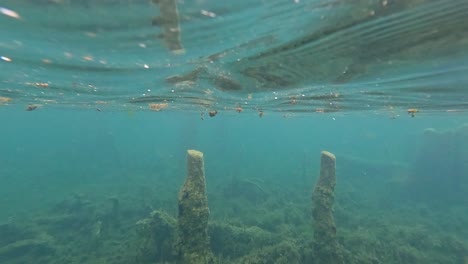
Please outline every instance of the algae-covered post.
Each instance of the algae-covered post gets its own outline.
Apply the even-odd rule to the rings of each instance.
[[[335,167],[336,159],[332,153],[325,151],[321,152],[321,160],[320,175],[315,185],[312,196],[313,204],[312,214],[313,218],[314,236],[314,263],[326,263],[328,264],[343,263],[343,259],[341,253],[336,237],[336,228],[333,216],[334,190],[336,183]]]
[[[196,264],[201,263],[213,263],[213,255],[209,247],[209,239],[207,231],[208,227],[209,210],[207,201],[203,153],[195,150],[187,150],[187,176],[184,184],[179,194],[178,207],[178,228],[179,232],[178,251],[179,259],[180,263]]]

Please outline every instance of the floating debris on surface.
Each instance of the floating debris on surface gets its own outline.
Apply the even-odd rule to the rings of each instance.
[[[0,96],[0,104],[4,104],[8,103],[12,101],[12,99],[8,97],[4,97]]]
[[[154,111],[161,111],[161,110],[166,108],[168,107],[168,103],[150,103],[149,106],[150,109]]]
[[[29,104],[26,109],[26,111],[32,111],[37,109],[39,105],[31,104]]]
[[[200,11],[202,15],[209,17],[214,18],[217,16],[214,12],[212,12],[205,10],[201,9],[203,10]]]
[[[219,112],[215,110],[213,111],[209,111],[209,116],[212,117],[216,116],[218,113]]]
[[[419,112],[419,110],[414,108],[411,108],[407,110],[408,114],[412,115],[411,116],[411,117],[415,117],[415,114]]]
[[[34,84],[36,87],[43,88],[47,88],[49,85],[49,83],[44,83],[46,82],[43,83],[37,82]]]
[[[264,114],[265,113],[261,110],[259,110],[258,113],[259,117],[262,118]]]

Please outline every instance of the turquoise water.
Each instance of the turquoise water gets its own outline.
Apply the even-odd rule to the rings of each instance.
[[[304,1],[178,1],[176,13],[168,0],[156,4],[149,1],[5,0],[0,2],[0,263],[185,263],[178,254],[178,193],[187,177],[187,149],[203,151],[209,212],[209,246],[216,263],[324,263],[314,232],[312,192],[320,173],[320,152],[326,149],[336,156],[336,182],[334,206],[337,252],[345,263],[468,263],[468,130],[467,126],[468,40],[467,1]],[[178,22],[180,30],[164,30]]]

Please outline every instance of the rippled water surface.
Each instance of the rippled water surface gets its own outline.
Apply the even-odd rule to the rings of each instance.
[[[423,111],[459,112],[468,109],[468,0],[439,1],[419,0],[398,1],[392,0],[268,0],[219,1],[211,0],[183,1],[109,0],[2,0],[0,6],[0,105],[32,105],[38,107],[66,107],[105,110],[137,110],[230,111],[339,112],[366,110],[397,116],[410,110]]]

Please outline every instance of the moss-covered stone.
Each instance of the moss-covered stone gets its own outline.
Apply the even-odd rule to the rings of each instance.
[[[265,247],[255,251],[248,255],[242,258],[238,263],[247,264],[296,264],[303,263],[299,247],[292,241],[285,241],[276,245]]]
[[[209,231],[211,246],[213,253],[222,258],[236,259],[244,256],[256,249],[274,245],[280,242],[281,240],[280,236],[269,232],[254,226],[250,227],[229,225],[231,224],[213,222],[215,223],[210,223]]]
[[[157,211],[153,211],[150,216],[137,222],[138,243],[137,250],[137,263],[154,263],[175,261],[175,256],[173,246],[175,241],[177,224],[174,218],[163,212]]]
[[[29,263],[33,262],[38,263],[37,259],[54,255],[56,251],[53,238],[46,233],[35,230],[28,226],[21,226],[10,223],[5,224],[0,224],[0,263]]]
[[[324,151],[321,156],[321,161],[320,176],[314,188],[312,196],[313,204],[312,217],[313,215],[314,239],[314,259],[316,263],[324,263],[331,264],[344,263],[336,237],[336,227],[333,216],[334,190],[336,184],[335,165],[336,159],[334,155],[328,152]]]
[[[178,205],[178,226],[179,238],[177,243],[178,259],[178,263],[192,264],[203,263],[214,263],[213,255],[209,247],[208,225],[209,213],[208,203],[206,193],[206,188],[203,153],[195,150],[187,150],[187,176],[184,184],[179,194]]]

